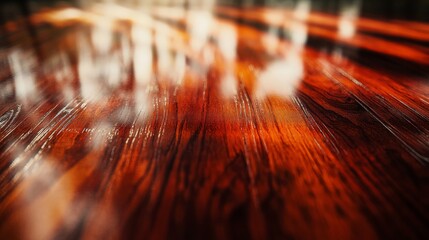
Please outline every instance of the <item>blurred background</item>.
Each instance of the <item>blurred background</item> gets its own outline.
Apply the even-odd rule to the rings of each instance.
[[[23,14],[27,11],[32,12],[39,11],[47,8],[59,6],[65,6],[86,7],[96,3],[113,3],[131,7],[152,5],[171,6],[182,6],[185,8],[189,8],[215,4],[244,7],[261,6],[290,7],[296,4],[299,0],[238,0],[234,1],[228,0],[220,0],[216,1],[212,0],[207,1],[167,0],[146,1],[136,0],[92,0],[88,1],[80,0],[69,0],[65,1],[53,0],[17,0],[3,0],[0,4],[1,8],[0,21],[10,20]],[[383,20],[393,19],[398,20],[429,21],[429,0],[335,0],[314,0],[310,2],[312,10],[330,13],[338,13],[344,6],[360,4],[360,16]]]

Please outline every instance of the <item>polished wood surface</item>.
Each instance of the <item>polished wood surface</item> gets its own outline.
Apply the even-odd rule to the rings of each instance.
[[[429,24],[397,20],[381,21],[358,17],[350,11],[338,16],[310,11],[304,4],[293,9],[216,7],[209,10],[156,7],[147,12],[108,4],[85,10],[70,8],[51,9],[6,22],[1,30],[0,69],[0,239],[427,239],[429,232]]]

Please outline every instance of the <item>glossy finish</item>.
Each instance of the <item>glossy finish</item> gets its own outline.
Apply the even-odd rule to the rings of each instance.
[[[22,19],[6,22],[2,32],[0,78],[0,239],[273,239],[425,239],[429,233],[429,50],[429,24],[403,21],[381,21],[359,18],[356,8],[347,8],[337,16],[309,11],[308,1],[291,9],[217,7],[195,10],[153,7],[147,12],[118,6],[102,5],[84,11],[70,8],[53,9],[33,14],[29,20]]]

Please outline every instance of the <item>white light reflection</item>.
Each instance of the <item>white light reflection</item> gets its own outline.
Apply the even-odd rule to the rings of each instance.
[[[135,79],[137,84],[143,86],[147,86],[150,82],[152,78],[152,58],[153,60],[151,42],[152,44],[152,35],[151,31],[145,28],[133,24],[132,33],[132,38],[134,45],[133,57],[134,71]]]
[[[122,36],[121,41],[118,42],[119,47],[113,46],[113,33],[111,28],[111,24],[98,24],[92,30],[89,37],[84,32],[80,32],[77,39],[78,49],[78,71],[81,88],[81,93],[84,100],[94,102],[107,100],[110,94],[123,84],[128,77],[128,73],[131,61],[130,58],[131,53],[129,41]]]
[[[361,5],[361,1],[359,0],[355,0],[345,6],[343,6],[340,12],[340,16],[338,26],[338,35],[342,38],[347,39],[351,38],[355,35],[356,31],[356,20],[358,19]]]
[[[89,45],[88,41],[82,33],[78,35],[77,43],[78,45],[78,72],[80,84],[81,94],[83,99],[87,101],[98,101],[102,99],[102,94],[98,94],[102,88],[97,79],[96,69],[94,69],[94,62],[92,58],[90,45]]]
[[[205,44],[207,43],[212,30],[213,24],[213,17],[210,11],[206,10],[195,10],[193,11],[189,11],[187,17],[187,22],[188,30],[190,37],[190,45],[194,52],[200,52]]]
[[[270,55],[275,55],[278,49],[280,41],[279,38],[279,31],[278,27],[275,27],[271,26],[268,31],[268,32],[262,35],[262,42],[266,52]]]
[[[9,55],[9,62],[11,70],[13,74],[15,89],[16,98],[23,103],[27,105],[36,100],[38,96],[38,90],[36,85],[36,81],[35,74],[33,68],[35,67],[36,61],[33,56],[28,53],[25,53],[19,49],[13,49]]]
[[[139,119],[144,120],[151,115],[153,107],[153,100],[150,95],[150,92],[151,88],[145,87],[135,87],[134,90],[134,106],[135,112],[136,112]]]
[[[237,81],[233,73],[229,71],[223,77],[221,81],[221,93],[222,93],[224,97],[229,98],[236,96],[236,95],[238,91]]]
[[[217,24],[217,35],[218,47],[219,49],[225,64],[225,71],[221,81],[221,93],[227,98],[235,96],[237,93],[237,81],[235,77],[235,66],[237,43],[237,35],[235,27],[233,25],[225,24]]]
[[[264,45],[268,53],[268,54],[277,56],[278,58],[268,64],[266,68],[261,71],[257,79],[254,95],[259,99],[264,99],[266,96],[271,95],[288,98],[294,95],[296,89],[304,76],[304,67],[302,59],[302,50],[307,40],[308,32],[306,22],[308,18],[311,6],[309,0],[302,0],[297,3],[293,12],[293,19],[289,22],[284,22],[284,29],[287,33],[285,35],[290,37],[290,48],[280,44],[278,33],[268,33]],[[269,17],[270,21],[280,21],[280,17]],[[276,52],[279,47],[283,48],[279,56]],[[271,29],[271,31],[278,30],[276,29]]]
[[[132,53],[130,41],[129,37],[125,36],[125,34],[121,34],[120,39],[120,47],[118,51],[119,56],[120,60],[119,60],[122,64],[121,74],[120,78],[121,82],[122,83],[126,82],[129,78],[130,71],[131,69],[132,59]]]
[[[157,55],[157,61],[158,73],[159,75],[168,77],[169,79],[173,76],[171,76],[170,68],[172,64],[172,62],[170,50],[170,42],[169,44],[171,34],[170,33],[170,29],[168,25],[164,23],[157,23],[155,27],[155,39]]]
[[[129,71],[130,65],[131,67],[132,56],[132,52],[129,38],[125,36],[125,34],[123,34],[122,36],[121,34],[120,48],[119,50],[121,54],[121,60],[124,66],[123,77],[121,78],[125,79],[128,78]]]
[[[202,50],[202,63],[204,67],[205,67],[204,72],[212,65],[215,59],[214,53],[214,49],[213,47],[209,45],[205,45],[203,49]]]
[[[82,11],[74,8],[66,8],[66,9],[55,11],[55,12],[48,15],[50,20],[54,21],[63,21],[74,20],[79,18],[82,17],[83,13]]]
[[[152,47],[153,37],[152,30],[149,29],[140,25],[134,24],[131,30],[131,36],[134,47],[133,54],[133,64],[135,83],[133,94],[134,104],[134,109],[137,114],[138,118],[143,120],[150,115],[152,108],[152,100],[149,95],[152,87],[151,83],[153,78],[153,54]],[[156,45],[157,52],[163,60],[164,61],[163,66],[158,66],[159,71],[167,72],[170,64],[169,59],[170,56],[165,55],[169,54],[168,49],[168,43],[166,38],[162,39],[164,37],[168,34],[168,30],[164,29],[156,33],[155,38],[158,38],[162,41]]]
[[[264,47],[266,52],[271,55],[275,55],[277,51],[280,40],[279,39],[279,30],[278,25],[282,24],[285,20],[284,14],[280,12],[276,11],[264,11],[264,19],[266,23],[268,23],[269,27],[268,32],[262,35],[262,43]]]
[[[218,24],[218,40],[218,46],[222,54],[226,61],[231,62],[235,61],[236,56],[237,40],[237,35],[236,30],[234,26],[229,24]]]
[[[311,1],[309,0],[301,0],[297,2],[297,3],[293,13],[294,18],[299,21],[306,21],[310,12],[311,8]]]
[[[93,28],[91,34],[91,38],[94,48],[101,54],[107,54],[109,50],[110,50],[112,46],[113,36],[112,37],[111,23],[108,22],[110,21],[101,21],[103,22],[98,22]]]
[[[72,170],[66,174],[62,173],[58,166],[52,164],[52,162],[57,162],[57,160],[46,158],[38,159],[37,171],[29,171],[24,175],[23,182],[25,183],[21,189],[22,194],[19,200],[24,207],[23,215],[18,216],[26,227],[24,231],[19,232],[21,239],[44,239],[51,238],[54,232],[58,222],[62,222],[67,227],[75,226],[79,220],[78,214],[70,214],[70,206],[73,205],[73,211],[82,211],[84,206],[89,199],[83,194],[76,196],[75,192],[82,182],[82,171]],[[44,191],[40,197],[34,199],[34,189],[46,187],[51,186]],[[87,170],[81,168],[85,173]]]
[[[104,75],[107,81],[107,85],[111,88],[113,89],[119,87],[122,81],[121,77],[123,77],[122,71],[124,70],[121,60],[120,54],[116,51],[109,55],[109,57],[99,59],[100,62],[98,64],[100,67],[100,75]]]
[[[302,0],[297,3],[297,4],[293,12],[294,19],[291,26],[290,31],[291,40],[293,45],[293,48],[300,49],[304,46],[307,40],[308,33],[306,20],[307,21],[310,11],[311,5],[309,0]]]
[[[106,121],[101,121],[96,125],[88,130],[90,131],[91,135],[91,136],[88,142],[87,140],[88,147],[87,145],[88,148],[97,150],[102,149],[103,145],[107,143],[105,142],[111,140],[115,130],[114,126],[110,122]]]
[[[112,28],[113,23],[110,21],[98,21],[92,29],[91,33],[91,37],[92,45],[95,51],[93,54],[94,65],[92,67],[96,74],[97,81],[101,81],[106,83],[110,88],[114,88],[118,87],[121,83],[122,71],[124,70],[123,65],[121,61],[122,57],[120,51],[112,51],[113,45],[113,33]]]
[[[274,95],[287,98],[293,96],[296,88],[299,84],[304,74],[304,69],[301,57],[299,53],[295,51],[293,51],[284,59],[277,60],[270,63],[267,68],[262,71],[259,76],[256,86],[255,96],[260,99],[264,98],[268,95]]]
[[[61,91],[63,95],[67,102],[71,101],[75,97],[75,93],[73,87],[73,73],[69,58],[62,50],[59,53],[53,56],[46,61],[43,65],[44,72],[46,76],[52,75],[55,80],[61,87]]]
[[[174,68],[175,66],[175,71],[174,75],[175,77],[175,81],[176,85],[180,86],[183,82],[185,76],[186,70],[186,59],[185,55],[181,53],[177,53],[175,59],[175,63]]]

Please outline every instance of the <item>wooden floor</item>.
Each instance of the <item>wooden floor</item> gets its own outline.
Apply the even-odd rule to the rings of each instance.
[[[0,239],[428,239],[429,228],[429,24],[401,21],[379,21],[361,18],[347,12],[338,16],[308,11],[305,6],[295,9],[267,8],[250,8],[245,11],[231,7],[216,7],[209,11],[168,8],[154,8],[149,12],[109,5],[102,5],[86,11],[70,8],[53,9],[8,22],[2,27],[0,49]]]

